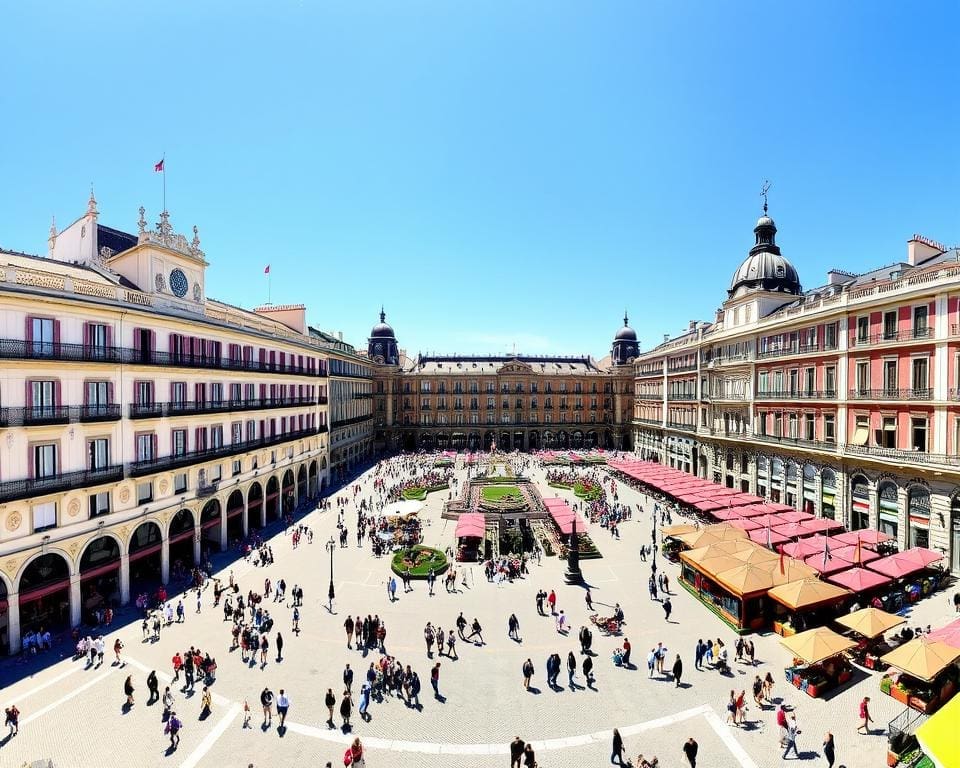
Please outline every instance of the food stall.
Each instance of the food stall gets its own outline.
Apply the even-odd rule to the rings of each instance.
[[[683,544],[678,537],[685,534],[695,533],[698,529],[695,525],[687,524],[676,524],[662,527],[660,530],[662,539],[661,551],[666,558],[671,561],[676,563],[680,551],[683,547]]]
[[[837,618],[836,623],[854,632],[863,638],[851,652],[853,660],[869,669],[880,669],[879,657],[890,651],[890,646],[881,638],[884,633],[906,622],[904,618],[873,607],[866,607]]]
[[[815,613],[827,609],[833,613],[838,605],[852,595],[847,589],[815,579],[803,579],[776,586],[768,591],[768,596],[783,608],[776,607],[777,615],[773,622],[774,632],[785,637],[796,634],[796,624],[816,624],[821,623]],[[797,622],[796,616],[802,616],[801,620]]]
[[[956,663],[960,656],[960,649],[939,641],[922,636],[905,643],[879,659],[900,672],[886,672],[879,683],[881,691],[912,708],[930,715],[948,701],[957,690],[958,670]]]
[[[852,670],[843,653],[856,645],[853,641],[825,627],[819,627],[783,639],[780,643],[794,654],[794,664],[785,669],[786,678],[792,685],[813,698],[817,698],[824,693],[848,682],[852,677]]]
[[[458,516],[455,534],[457,541],[457,560],[475,562],[481,559],[480,546],[484,540],[486,534],[485,515],[481,513],[462,513]]]
[[[934,715],[916,729],[916,738],[924,754],[930,758],[935,768],[953,768],[960,765],[960,740],[957,733],[960,722],[960,696],[955,696]]]

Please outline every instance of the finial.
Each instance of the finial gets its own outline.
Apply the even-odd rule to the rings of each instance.
[[[51,224],[50,228],[49,235],[51,239],[56,239],[57,235],[57,231],[55,219],[55,215],[52,215],[51,220]]]
[[[385,312],[383,306],[384,305],[381,305],[380,318],[380,322],[383,323],[385,322]]]
[[[761,195],[764,201],[763,204],[763,210],[765,216],[768,210],[768,192],[771,186],[770,180],[765,180],[762,186]]]
[[[138,227],[139,234],[143,235],[146,231],[147,223],[145,219],[145,207],[140,205],[139,212],[139,218],[137,223]]]
[[[193,233],[193,238],[191,244],[194,250],[199,249],[200,244],[200,240],[198,234],[198,228],[195,224],[192,229]]]
[[[628,325],[628,316],[627,311],[625,308],[624,321],[624,326],[627,327]]]
[[[96,201],[95,197],[93,184],[91,182],[90,192],[90,196],[88,202],[87,214],[91,215],[96,215],[99,213],[96,209]]]

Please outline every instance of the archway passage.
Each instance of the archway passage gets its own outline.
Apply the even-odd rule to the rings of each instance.
[[[597,447],[597,435],[594,429],[586,432],[584,440],[584,444],[587,449],[592,449]]]
[[[243,493],[239,490],[234,490],[227,499],[227,534],[228,546],[231,546],[239,542],[243,536],[243,518],[245,507]]]
[[[58,553],[47,553],[39,556],[28,564],[21,575],[18,587],[20,612],[21,636],[42,630],[57,631],[70,626],[70,577],[69,566],[66,559]]]
[[[583,447],[584,439],[583,432],[579,430],[575,430],[572,434],[572,438],[571,442],[573,449],[580,449]]]
[[[170,522],[168,536],[169,558],[172,580],[180,580],[189,576],[192,568],[196,565],[194,544],[195,532],[194,514],[189,510],[182,507],[174,516]]]
[[[480,449],[481,441],[481,435],[477,432],[471,432],[468,437],[468,449],[472,452],[478,451]]]
[[[529,433],[528,438],[528,446],[530,451],[534,451],[539,450],[540,446],[540,439],[539,432],[534,430]]]
[[[159,586],[162,580],[162,533],[160,527],[157,523],[151,521],[143,523],[136,528],[130,540],[129,547],[129,566],[131,599],[144,592],[150,593],[155,587]]]
[[[445,433],[438,433],[436,440],[437,449],[443,451],[448,449],[450,444],[449,436]]]
[[[569,448],[569,437],[566,431],[560,430],[557,435],[557,444],[559,448],[564,449]]]
[[[81,619],[88,623],[97,624],[96,612],[101,609],[120,604],[119,581],[121,563],[120,545],[112,536],[102,535],[89,543],[85,548],[79,563],[81,599]]]
[[[308,494],[309,498],[313,499],[317,498],[319,491],[317,479],[318,479],[317,462],[314,460],[310,462],[308,473]]]
[[[453,432],[451,440],[451,448],[456,451],[463,451],[467,446],[467,436],[461,432]]]
[[[282,492],[282,507],[284,515],[292,515],[296,504],[294,486],[294,475],[292,471],[288,469],[283,475]]]
[[[306,465],[301,465],[297,474],[297,497],[301,503],[307,500],[308,496],[308,486],[307,469]]]
[[[201,536],[201,559],[203,560],[210,551],[220,551],[221,537],[221,522],[222,512],[221,505],[218,499],[210,499],[202,509],[200,518]]]
[[[433,436],[427,433],[423,433],[420,437],[420,449],[426,451],[433,450],[434,443]]]
[[[247,509],[248,531],[252,531],[261,529],[263,525],[262,520],[262,513],[264,501],[263,496],[263,491],[260,483],[254,481],[249,488],[247,498]]]
[[[279,511],[280,507],[280,487],[276,476],[271,476],[267,483],[266,490],[266,523],[268,524],[278,519],[280,515]]]

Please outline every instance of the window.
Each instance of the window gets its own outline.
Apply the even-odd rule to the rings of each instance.
[[[110,513],[110,492],[101,492],[89,496],[89,515],[91,518]]]
[[[913,358],[912,365],[912,385],[915,396],[922,396],[928,391],[928,359],[925,357]]]
[[[232,476],[237,477],[242,471],[242,464],[241,460],[233,460],[232,465]]]
[[[215,483],[220,481],[222,477],[222,464],[214,464],[210,469],[209,483]]]
[[[186,382],[176,381],[171,383],[171,402],[175,405],[181,405],[187,401],[187,387]]]
[[[911,420],[911,446],[914,451],[922,452],[926,452],[927,448],[927,419],[924,417],[913,417]]]
[[[187,473],[179,473],[174,476],[174,493],[183,493],[187,490],[188,484],[187,477]]]
[[[109,345],[109,333],[108,326],[104,324],[92,323],[86,324],[84,341],[86,354],[96,358],[101,358],[106,356],[106,350]]]
[[[57,526],[57,507],[56,502],[49,502],[31,506],[31,510],[33,521],[33,530],[36,532]]]
[[[90,406],[102,407],[109,404],[110,385],[108,381],[88,381],[85,385],[85,405]]]
[[[883,340],[895,340],[897,337],[897,311],[889,311],[884,313],[883,322]]]
[[[256,440],[257,435],[256,422],[255,420],[248,420],[246,423],[246,438],[247,442]]]
[[[36,478],[47,478],[56,476],[58,473],[58,448],[55,443],[35,445],[33,448],[33,455],[34,467],[33,476]]]
[[[856,339],[857,343],[867,343],[869,336],[869,316],[862,316],[857,318],[856,333]]]
[[[835,349],[837,346],[837,323],[832,323],[824,326],[824,349]]]
[[[57,390],[57,382],[50,380],[30,381],[30,394],[31,402],[27,404],[32,408],[33,416],[39,416],[44,414],[53,415],[53,409],[57,404],[56,400]]]
[[[55,347],[57,326],[53,319],[43,318],[28,318],[28,327],[31,356],[53,356]]]
[[[869,361],[859,359],[856,363],[856,388],[858,394],[863,394],[869,391],[870,386]]]
[[[758,389],[760,393],[765,393],[769,391],[768,386],[768,374],[765,370],[758,373]],[[706,389],[705,381],[702,385],[702,389],[705,393]]]
[[[851,440],[851,445],[866,446],[869,438],[869,415],[855,415],[855,428],[853,436]]]
[[[824,422],[824,441],[828,443],[834,443],[836,439],[835,422],[835,414],[825,414],[823,418]]]
[[[136,381],[134,387],[135,403],[147,406],[154,404],[154,385],[152,381]]]
[[[896,432],[897,431],[896,418],[892,416],[883,416],[881,433],[878,437],[877,444],[885,448],[895,449],[897,447]]]
[[[242,422],[233,422],[231,425],[231,445],[239,445],[242,441],[243,428],[242,427]]]
[[[139,434],[136,438],[136,462],[152,461],[156,458],[154,450],[155,440],[154,434]]]
[[[804,394],[811,395],[815,389],[815,368],[809,367],[804,369]]]
[[[217,449],[223,447],[223,426],[219,424],[210,427],[210,448]]]
[[[792,369],[789,371],[790,391],[790,395],[794,397],[796,396],[798,391],[799,373],[799,369]]]
[[[186,454],[187,450],[187,433],[186,429],[174,429],[171,434],[171,454],[174,456],[181,456]]]
[[[928,336],[928,308],[926,305],[913,308],[913,332],[914,338],[922,338]]]
[[[789,416],[789,437],[792,439],[796,439],[798,436],[798,421],[797,414],[791,413]]]
[[[88,469],[92,471],[101,470],[107,468],[110,462],[109,439],[105,438],[98,438],[89,440],[87,445],[88,459]]]
[[[836,392],[836,366],[827,366],[825,369],[825,374],[824,381],[825,391],[828,396],[835,396]]]
[[[886,397],[898,397],[897,359],[888,359],[883,361],[883,371],[884,393]]]
[[[210,399],[213,404],[221,404],[223,401],[223,383],[213,383],[210,387]]]
[[[138,505],[151,502],[153,499],[153,485],[150,481],[137,484],[137,501]]]
[[[805,440],[811,441],[815,441],[815,420],[813,414],[808,413],[804,415],[804,432],[803,436]]]

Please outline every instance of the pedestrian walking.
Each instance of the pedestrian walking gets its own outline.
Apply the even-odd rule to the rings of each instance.
[[[170,750],[176,750],[179,745],[180,739],[179,733],[182,728],[182,723],[175,712],[171,712],[170,716],[165,727],[165,733],[169,734],[170,742]]]
[[[524,768],[537,768],[537,763],[535,757],[535,753],[530,743],[527,743],[524,749],[523,760],[523,764]]]
[[[857,729],[858,734],[861,730],[867,735],[871,734],[869,726],[872,721],[869,710],[870,697],[866,695],[860,703],[859,708],[859,715],[861,722]]]
[[[625,637],[622,645],[623,651],[623,666],[626,668],[630,668],[630,657],[632,649],[632,646],[628,638]]]
[[[662,605],[665,615],[665,621],[669,621],[672,610],[672,604],[670,598],[666,597],[663,602]]]
[[[276,639],[277,651],[277,662],[282,661],[283,638],[281,633],[278,630]]]
[[[438,688],[441,663],[437,662],[431,670],[430,677],[431,685],[434,691],[435,697],[440,700],[441,696]]]
[[[199,717],[202,720],[209,716],[212,710],[212,696],[207,686],[204,686],[202,690],[201,701],[201,711]]]
[[[523,683],[524,690],[529,690],[531,679],[534,673],[534,665],[529,657],[524,663],[522,667]]]
[[[683,751],[691,768],[696,768],[696,764],[698,751],[698,744],[691,736],[683,746]]]
[[[354,678],[354,673],[350,666],[349,662],[345,666],[342,677],[344,686],[348,692],[352,690],[352,685]]]
[[[520,640],[518,632],[519,628],[519,622],[515,614],[511,614],[508,620],[508,637],[519,642]]]
[[[612,751],[610,760],[611,764],[625,765],[623,760],[624,744],[618,729],[614,728],[613,730],[612,743]]]
[[[285,689],[279,689],[277,700],[277,710],[279,718],[279,728],[283,728],[290,705],[290,699],[285,693]]]
[[[681,658],[679,654],[676,654],[675,662],[674,662],[672,670],[675,683],[675,687],[680,687],[683,667]]]
[[[167,686],[162,697],[162,703],[163,709],[162,720],[167,721],[171,712],[174,701],[173,695],[169,686]]]
[[[20,712],[15,704],[11,704],[9,708],[5,708],[5,725],[9,727],[8,738],[18,734]]]
[[[796,743],[798,734],[800,733],[795,716],[791,715],[786,728],[786,747],[782,758],[785,760],[792,749],[796,758],[799,759],[799,754]]]
[[[574,678],[577,668],[577,662],[575,654],[571,651],[569,651],[567,659],[568,679],[568,683],[571,690],[575,690]]]
[[[128,676],[124,683],[124,693],[126,697],[126,705],[128,708],[133,706],[134,702],[134,693],[135,689],[132,682],[132,676]]]
[[[334,709],[336,705],[336,698],[332,691],[332,688],[329,688],[325,696],[325,704],[328,710],[328,726],[332,728],[335,727],[334,720]]]
[[[587,687],[591,687],[594,681],[592,670],[593,670],[593,661],[591,656],[585,656],[582,663],[582,670],[586,683]]]
[[[158,678],[155,671],[151,671],[147,678],[147,685],[149,693],[147,704],[148,706],[160,698]]]
[[[828,768],[833,768],[835,760],[835,744],[833,734],[829,731],[825,737],[822,746],[823,755],[827,762]]]
[[[352,702],[351,695],[349,690],[344,690],[340,706],[340,714],[343,721],[343,725],[344,731],[350,727],[350,718],[352,711]]]
[[[551,590],[547,598],[548,603],[550,608],[550,614],[555,616],[556,610],[556,605],[557,599],[555,591]]]
[[[121,651],[124,646],[121,640],[118,637],[115,641],[113,648],[115,655],[116,660],[114,665],[123,666],[121,659]]]
[[[475,644],[480,646],[485,645],[482,636],[482,628],[477,618],[475,617],[471,626],[471,633],[466,638],[467,641],[474,637],[479,637],[479,641]]]
[[[588,610],[593,611],[594,609],[591,591],[588,587],[585,594],[585,602],[587,606]]]
[[[354,630],[354,622],[353,618],[348,615],[344,623],[344,628],[346,633],[347,643],[347,648],[352,649],[351,641],[353,636]]]
[[[272,719],[274,699],[274,693],[266,686],[261,693],[260,700],[262,706],[264,719],[263,722],[263,727],[266,728],[272,724]]]
[[[250,728],[251,712],[248,701],[245,698],[243,709],[243,718],[242,729],[246,729]]]
[[[518,735],[510,744],[511,768],[521,768],[521,764],[526,743]]]

